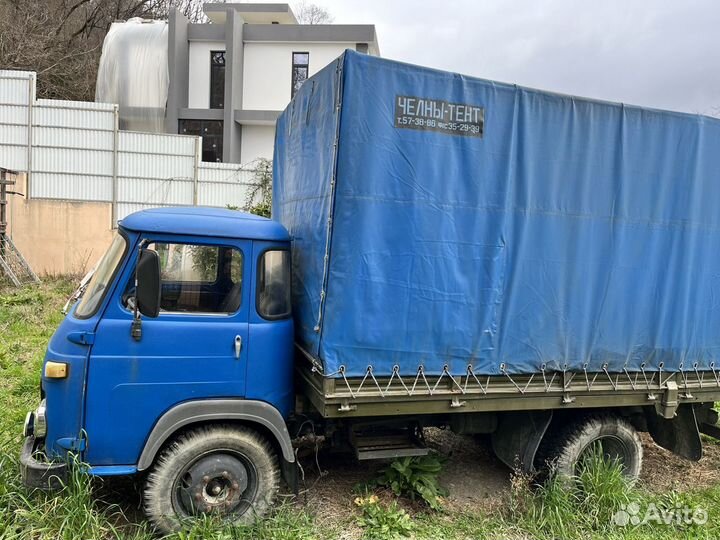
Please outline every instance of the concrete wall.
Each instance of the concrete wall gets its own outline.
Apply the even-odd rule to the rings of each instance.
[[[336,58],[347,48],[354,48],[356,44],[344,43],[246,43],[244,58],[244,78],[243,109],[258,110],[284,110],[291,98],[292,52],[309,52],[309,71],[310,77]]]
[[[245,164],[249,164],[258,158],[264,158],[272,160],[273,156],[275,130],[274,126],[266,126],[242,125],[242,148],[241,163]]]
[[[17,195],[9,195],[8,216],[8,231],[17,247],[35,272],[40,276],[48,274],[82,274],[94,266],[110,244],[114,231],[110,229],[112,207],[110,203],[28,199]],[[13,187],[13,191],[25,192],[25,186],[21,184]]]

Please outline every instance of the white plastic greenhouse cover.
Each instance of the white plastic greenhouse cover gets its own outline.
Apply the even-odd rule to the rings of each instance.
[[[166,21],[152,21],[134,17],[126,22],[113,23],[104,41],[98,72],[95,102],[117,103],[119,107],[119,116],[120,128],[125,130],[163,132],[169,80],[168,65],[168,29]]]

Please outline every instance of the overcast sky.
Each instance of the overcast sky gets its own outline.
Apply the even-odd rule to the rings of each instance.
[[[382,56],[389,58],[542,89],[639,105],[720,116],[720,0],[434,0],[311,0],[325,7],[334,15],[334,23],[372,23],[376,25]]]

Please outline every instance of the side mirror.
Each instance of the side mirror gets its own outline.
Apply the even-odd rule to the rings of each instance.
[[[136,270],[136,304],[139,311],[142,315],[152,318],[159,316],[160,304],[160,264],[157,252],[150,250],[142,249],[139,254],[139,258]]]

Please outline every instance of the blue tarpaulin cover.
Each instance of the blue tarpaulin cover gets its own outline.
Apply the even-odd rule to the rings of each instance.
[[[278,121],[275,146],[273,216],[290,230],[293,252],[293,294],[298,343],[321,361],[326,375],[336,375],[341,365],[350,376],[363,376],[370,365],[377,376],[389,376],[397,364],[401,373],[414,375],[421,364],[427,373],[465,374],[469,363],[476,374],[533,373],[543,370],[594,371],[669,371],[720,368],[720,121],[701,116],[653,110],[560,95],[394,62],[348,51],[304,84]]]

